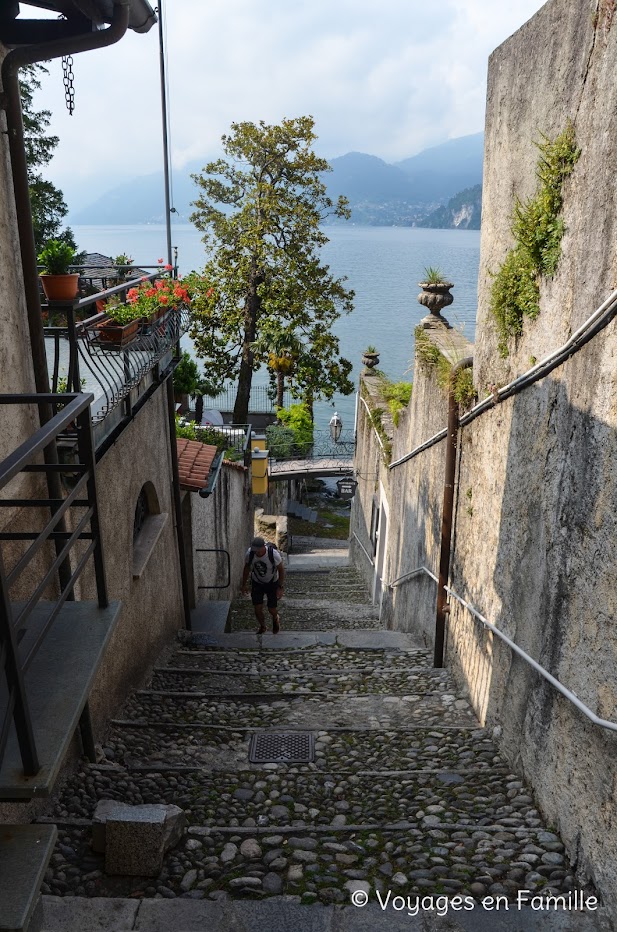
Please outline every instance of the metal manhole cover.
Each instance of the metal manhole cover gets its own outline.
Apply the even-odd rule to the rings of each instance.
[[[257,733],[252,736],[249,749],[249,763],[309,763],[314,761],[314,745],[312,733],[291,732],[289,733]]]

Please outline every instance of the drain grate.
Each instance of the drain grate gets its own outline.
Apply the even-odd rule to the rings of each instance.
[[[314,743],[312,734],[303,732],[290,732],[288,733],[257,733],[252,736],[249,749],[249,762],[254,763],[309,763],[314,761]]]

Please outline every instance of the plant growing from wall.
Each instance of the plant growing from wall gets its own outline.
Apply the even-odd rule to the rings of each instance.
[[[490,309],[497,323],[499,352],[504,357],[508,356],[508,339],[522,333],[524,316],[535,319],[539,312],[539,284],[542,277],[551,276],[555,273],[561,254],[561,241],[566,227],[561,214],[563,203],[562,187],[566,177],[571,174],[581,152],[576,146],[574,126],[569,120],[564,131],[553,140],[545,136],[536,145],[540,152],[536,173],[539,183],[535,195],[524,202],[517,198],[513,212],[511,231],[517,245],[509,251],[499,271],[495,274],[491,292]]]
[[[395,427],[397,428],[401,412],[407,408],[411,397],[412,389],[412,383],[404,381],[394,382],[387,378],[384,373],[378,371],[379,385],[379,391],[382,397],[387,403]]]
[[[383,448],[383,458],[387,466],[391,462],[392,452],[392,444],[383,424],[383,417],[386,411],[381,407],[377,406],[371,394],[367,389],[363,382],[360,383],[360,392],[366,403],[369,411],[369,419],[372,426],[380,440]]]
[[[435,370],[437,383],[442,392],[447,395],[450,389],[450,380],[453,366],[451,362],[442,354],[437,346],[431,341],[422,327],[418,327],[415,332],[416,356],[427,368]],[[455,376],[452,386],[453,395],[458,404],[463,408],[470,408],[475,401],[477,396],[473,381],[473,373],[471,368],[459,369]]]

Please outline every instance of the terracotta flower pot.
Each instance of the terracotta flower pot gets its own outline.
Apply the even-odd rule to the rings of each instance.
[[[79,273],[70,273],[63,275],[51,275],[41,274],[40,278],[45,295],[49,301],[70,301],[76,298],[78,291]]]

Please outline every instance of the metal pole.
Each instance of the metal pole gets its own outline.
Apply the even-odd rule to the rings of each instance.
[[[169,159],[167,116],[167,106],[163,26],[163,0],[159,0],[158,12],[159,34],[159,51],[161,95],[163,148],[164,168],[165,219],[166,232],[167,263],[172,266],[171,222]]]
[[[188,585],[187,559],[184,544],[184,540],[179,475],[176,439],[176,430],[172,375],[170,374],[166,380],[169,429],[170,447],[172,471],[172,490],[176,522],[176,531],[181,580],[185,626],[187,630],[191,630],[191,618],[190,597]]]

